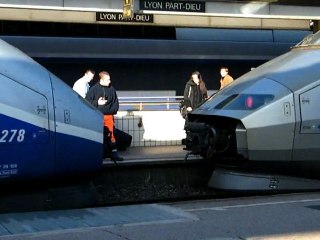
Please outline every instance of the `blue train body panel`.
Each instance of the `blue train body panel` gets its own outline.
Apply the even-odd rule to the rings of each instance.
[[[13,178],[20,178],[24,179],[32,177],[43,177],[52,176],[54,173],[54,147],[53,134],[47,130],[23,121],[0,114],[0,120],[1,124],[0,129],[0,154],[1,158],[0,165],[0,179]]]
[[[62,175],[68,175],[76,172],[79,173],[85,173],[90,171],[94,171],[100,168],[102,163],[101,159],[103,154],[103,149],[100,143],[95,142],[91,141],[78,137],[74,137],[69,135],[61,134],[56,134],[56,141],[60,143],[56,148],[57,159],[56,160],[56,170],[57,174]],[[95,156],[101,156],[101,158],[96,158]]]
[[[102,167],[103,153],[103,115],[89,104],[62,81],[30,58],[15,48],[0,40],[0,80],[1,84],[0,93],[0,182],[5,180],[46,178],[58,176],[68,176],[91,173],[98,170]]]
[[[49,132],[47,129],[36,126],[7,116],[0,113],[1,130],[0,135],[0,142],[1,146],[6,145],[17,145],[34,144],[47,143],[49,140]]]

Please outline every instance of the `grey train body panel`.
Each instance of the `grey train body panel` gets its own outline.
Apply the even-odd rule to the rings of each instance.
[[[232,167],[248,171],[260,173],[265,172],[269,174],[283,174],[293,176],[301,176],[309,178],[319,178],[320,164],[320,113],[317,109],[320,101],[320,32],[306,38],[289,52],[282,55],[266,63],[242,76],[212,96],[195,110],[188,114],[188,122],[186,126],[187,137],[184,142],[187,150],[212,160],[220,166]]]

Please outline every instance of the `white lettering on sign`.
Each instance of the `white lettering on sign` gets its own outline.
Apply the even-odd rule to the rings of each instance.
[[[178,11],[197,12],[205,12],[205,9],[206,5],[205,1],[188,1],[168,0],[140,0],[140,9],[142,10],[146,10],[167,11]]]
[[[196,11],[200,11],[201,9],[201,8],[200,4],[190,3],[186,3],[185,8],[186,6],[186,10]]]
[[[136,15],[135,19],[138,21],[145,22],[149,22],[150,20],[150,16],[148,15]]]
[[[163,8],[163,3],[161,2],[144,2],[144,8],[147,9],[153,9],[162,10]]]
[[[166,9],[171,10],[181,10],[183,5],[183,3],[174,3],[166,2]]]
[[[153,15],[151,14],[133,14],[133,17],[131,18],[124,18],[122,13],[107,13],[100,12],[96,13],[96,20],[99,21],[121,22],[134,22],[149,23],[153,23]]]
[[[110,20],[108,21],[112,20],[115,21],[117,20],[117,16],[116,14],[108,13],[100,13],[100,19],[105,20]]]

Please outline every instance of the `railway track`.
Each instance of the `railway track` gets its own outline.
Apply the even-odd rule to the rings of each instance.
[[[208,181],[214,169],[212,164],[207,161],[194,161],[188,162],[174,161],[169,163],[161,163],[142,165],[117,165],[109,164],[94,176],[76,179],[63,179],[51,181],[39,182],[34,181],[5,184],[1,184],[0,203],[0,213],[18,212],[39,211],[93,207],[162,202],[170,202],[186,200],[216,199],[257,195],[274,194],[273,192],[266,193],[248,192],[233,192],[219,191],[207,187]]]
[[[43,181],[39,182],[35,181],[1,184],[0,203],[0,213],[10,212],[35,211],[89,207],[111,205],[166,201],[171,201],[185,199],[194,199],[214,197],[218,193],[206,186],[208,180],[211,175],[213,168],[210,163],[205,161],[192,162],[178,162],[148,164],[146,165],[109,165],[94,176],[84,178],[72,179],[65,178],[58,181],[54,180]]]

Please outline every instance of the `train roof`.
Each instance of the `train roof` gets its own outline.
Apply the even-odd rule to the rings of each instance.
[[[291,51],[276,58],[264,64],[236,80],[234,86],[237,87],[236,85],[243,86],[243,84],[251,84],[255,81],[265,78],[271,79],[285,86],[289,89],[294,92],[304,87],[305,86],[317,81],[320,80],[320,48],[293,48]]]
[[[0,40],[0,74],[1,74],[20,83],[41,93],[42,92],[51,89],[49,73],[46,69],[24,53],[19,50],[1,39]]]
[[[320,47],[320,31],[316,32],[318,33],[311,34],[307,36],[299,43],[294,47],[309,47],[316,46]]]

